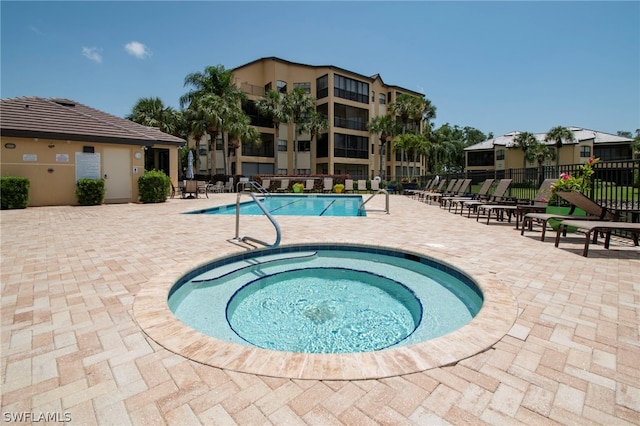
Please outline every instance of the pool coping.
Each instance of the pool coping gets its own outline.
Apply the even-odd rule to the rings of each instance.
[[[411,345],[370,352],[338,354],[315,354],[284,352],[251,347],[225,341],[202,334],[180,321],[168,307],[168,294],[176,282],[191,270],[201,267],[218,258],[241,253],[243,248],[230,245],[230,250],[206,262],[187,261],[178,266],[171,267],[143,285],[133,304],[133,317],[144,332],[154,341],[168,350],[197,362],[215,367],[240,372],[280,378],[323,380],[361,380],[405,375],[453,364],[490,348],[507,334],[515,322],[518,311],[517,302],[510,289],[491,273],[464,262],[464,258],[450,258],[446,260],[426,247],[418,251],[391,245],[378,245],[380,249],[398,250],[426,257],[442,263],[471,277],[482,291],[484,299],[482,310],[468,323],[459,329],[440,337]],[[339,245],[358,247],[363,245],[334,242]],[[304,246],[310,244],[292,244],[287,246]]]

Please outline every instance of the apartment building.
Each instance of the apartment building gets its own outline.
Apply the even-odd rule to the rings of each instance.
[[[385,84],[379,75],[367,76],[331,65],[317,66],[291,62],[275,57],[268,57],[259,59],[233,69],[235,85],[248,95],[248,102],[242,107],[261,134],[262,143],[258,146],[242,145],[230,159],[232,174],[248,176],[259,174],[289,175],[338,174],[349,174],[354,178],[367,178],[399,175],[400,160],[389,146],[381,146],[379,135],[370,134],[367,127],[372,118],[387,114],[388,106],[402,93],[423,98],[424,95],[401,87]],[[302,88],[316,100],[316,110],[328,120],[329,128],[313,139],[308,133],[298,135],[298,148],[294,151],[294,129],[292,124],[283,123],[275,130],[272,122],[258,113],[255,102],[272,88],[284,94],[297,87]],[[199,143],[200,173],[224,174],[222,155],[208,155],[210,149],[222,152],[222,139],[217,140],[215,148],[205,140],[206,136]],[[416,164],[416,171],[424,172],[423,160]],[[405,169],[414,165],[405,161]]]

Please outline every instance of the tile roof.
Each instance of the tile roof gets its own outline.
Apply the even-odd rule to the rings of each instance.
[[[577,127],[567,127],[573,131],[575,140],[572,144],[576,144],[582,141],[593,139],[595,144],[616,143],[631,143],[632,139],[616,135]],[[504,146],[508,148],[514,147],[514,138],[522,132],[514,131],[504,135],[489,139],[465,148],[465,151],[488,150],[493,149],[494,146]],[[535,133],[534,136],[539,142],[551,145],[555,142],[545,142],[546,133]]]
[[[145,126],[95,109],[71,100],[56,98],[21,97],[0,100],[0,132],[2,136],[25,137],[48,139],[129,144],[138,144],[148,146],[158,143],[180,146],[186,144],[185,140],[163,132],[156,128]]]

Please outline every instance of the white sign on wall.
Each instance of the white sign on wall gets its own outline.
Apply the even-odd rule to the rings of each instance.
[[[91,153],[75,152],[76,177],[76,181],[83,178],[99,179],[101,178],[100,153]]]

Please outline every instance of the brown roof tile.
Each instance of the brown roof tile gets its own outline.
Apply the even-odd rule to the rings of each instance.
[[[0,131],[3,136],[26,137],[37,137],[45,139],[70,140],[78,140],[92,142],[102,142],[149,145],[160,143],[180,146],[186,144],[183,139],[165,133],[156,128],[148,127],[95,109],[68,99],[29,97],[20,97],[0,100]]]

